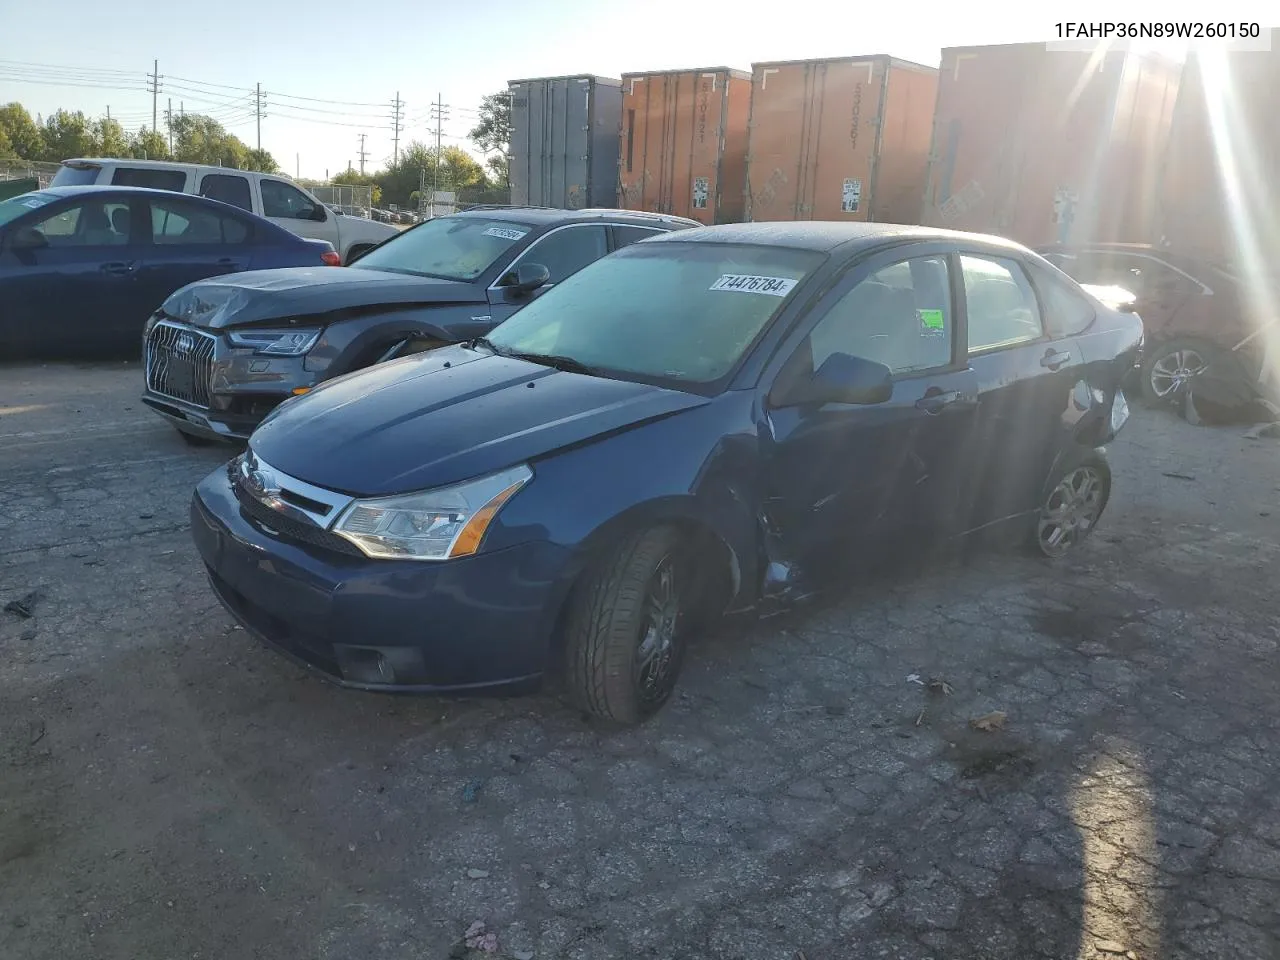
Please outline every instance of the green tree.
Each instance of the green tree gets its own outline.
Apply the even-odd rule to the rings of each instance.
[[[507,153],[499,153],[488,157],[484,163],[492,181],[509,188],[509,159]]]
[[[259,149],[249,149],[246,169],[270,174],[279,173],[279,166],[268,151]]]
[[[509,147],[511,136],[511,97],[508,91],[483,96],[479,110],[479,123],[469,132],[469,137],[486,156],[492,152],[506,153]]]
[[[94,126],[81,111],[71,112],[59,109],[47,118],[41,131],[44,145],[41,159],[57,162],[73,157],[92,156],[98,152],[98,144],[94,132]]]
[[[129,140],[130,156],[136,159],[169,159],[168,143],[165,137],[157,131],[143,127]]]
[[[426,196],[430,198],[432,190],[459,192],[487,184],[484,169],[478,161],[464,150],[455,146],[444,147],[440,152],[440,162],[437,170],[436,150],[414,140],[402,151],[399,163],[375,175],[387,202],[405,206],[413,204],[412,194],[425,186]]]
[[[100,156],[108,158],[118,158],[130,156],[130,146],[127,135],[120,123],[113,119],[107,118],[101,118],[93,124],[93,135],[96,142],[96,150]]]
[[[30,160],[40,159],[44,149],[44,144],[39,127],[24,107],[15,101],[0,107],[0,130],[7,138],[11,146],[11,152],[17,157]]]
[[[0,158],[10,158],[16,155],[11,142],[8,137],[8,135],[4,129],[0,127]]]

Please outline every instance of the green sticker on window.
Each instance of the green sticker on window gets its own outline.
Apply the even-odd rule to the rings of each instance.
[[[945,334],[944,311],[940,309],[920,309],[916,311],[920,319],[922,331],[927,334]]]

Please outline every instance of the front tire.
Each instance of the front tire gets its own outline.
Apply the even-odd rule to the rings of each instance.
[[[1038,554],[1049,559],[1060,559],[1080,545],[1094,530],[1109,502],[1112,480],[1111,470],[1105,458],[1099,453],[1094,453],[1063,471],[1048,493],[1036,517],[1031,546]]]
[[[602,561],[573,594],[566,624],[566,671],[569,695],[575,704],[599,718],[626,724],[636,724],[655,714],[668,699],[674,689],[687,644],[692,581],[681,536],[673,527],[658,527],[631,536]]]
[[[1194,338],[1177,338],[1161,343],[1157,343],[1142,363],[1140,373],[1142,397],[1148,406],[1160,406],[1181,402],[1193,380],[1204,372],[1210,364],[1222,362],[1222,350],[1210,343]]]

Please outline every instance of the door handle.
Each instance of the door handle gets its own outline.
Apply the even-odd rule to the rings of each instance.
[[[228,257],[218,259],[217,264],[221,266],[229,266],[237,264],[236,258]]]
[[[100,267],[100,272],[112,275],[127,275],[133,273],[136,268],[136,261],[120,261],[104,263]]]
[[[934,414],[951,405],[956,403],[962,399],[962,394],[958,391],[947,391],[927,394],[916,401],[915,406],[929,414]]]
[[[1070,361],[1071,355],[1069,351],[1055,351],[1051,349],[1044,356],[1041,360],[1040,365],[1047,368],[1052,371],[1055,371]]]

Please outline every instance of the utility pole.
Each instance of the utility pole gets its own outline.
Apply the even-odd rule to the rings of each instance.
[[[300,179],[300,153],[296,153],[296,165],[295,167],[296,179]]]
[[[448,105],[442,103],[442,94],[438,93],[436,103],[432,107],[432,118],[436,123],[436,141],[435,164],[433,179],[432,212],[434,216],[435,202],[436,195],[439,191],[439,177],[442,149],[442,125],[447,116]]]
[[[392,114],[393,128],[393,167],[398,164],[398,145],[403,117],[404,102],[400,98],[397,90],[395,99],[392,104],[393,110]]]
[[[106,108],[106,118],[109,122],[111,118],[110,112],[110,108],[109,103]]]
[[[169,151],[172,156],[173,152],[173,127],[172,104],[171,97],[168,100],[168,107],[165,114],[167,127],[169,136]]]
[[[149,75],[150,87],[153,97],[153,117],[152,132],[156,132],[157,128],[157,100],[159,88],[158,59],[153,62],[153,72]]]
[[[365,172],[365,161],[368,155],[367,151],[364,148],[367,135],[364,133],[359,134],[360,144],[360,149],[358,153],[360,165],[360,173],[363,178]],[[350,169],[350,160],[349,162],[349,171]]]
[[[261,120],[263,116],[263,94],[261,90],[261,83],[256,84],[255,101],[255,106],[257,133],[257,149],[261,152]]]

